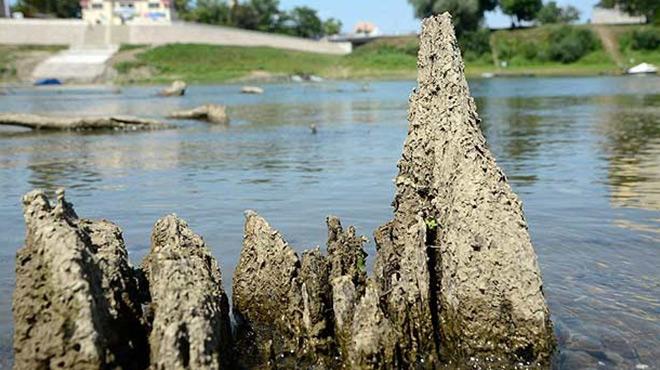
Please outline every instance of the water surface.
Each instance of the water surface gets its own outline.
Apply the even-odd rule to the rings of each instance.
[[[239,86],[192,86],[185,98],[155,98],[153,87],[129,87],[117,93],[109,89],[13,89],[10,95],[0,97],[0,111],[58,114],[128,114],[158,118],[171,110],[192,107],[206,102],[226,104],[233,123],[227,127],[184,121],[178,129],[152,132],[104,133],[35,133],[20,129],[0,128],[0,328],[0,368],[11,363],[11,297],[14,281],[14,256],[24,237],[20,197],[37,186],[51,191],[62,186],[82,217],[111,219],[122,227],[132,260],[136,265],[149,250],[149,234],[156,219],[174,211],[204,237],[220,263],[228,291],[241,246],[244,209],[260,211],[299,250],[325,244],[325,216],[334,213],[366,235],[391,218],[392,182],[406,132],[407,99],[415,83],[399,82],[268,85],[263,96],[238,95]],[[599,77],[595,78],[497,79],[470,81],[488,142],[517,193],[521,196],[544,278],[546,293],[562,350],[556,364],[562,368],[633,368],[642,364],[654,369],[660,358],[660,78]],[[308,125],[318,125],[318,135],[311,135]],[[367,252],[375,254],[372,242]]]

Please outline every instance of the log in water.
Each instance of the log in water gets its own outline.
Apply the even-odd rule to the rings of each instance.
[[[91,117],[68,117],[46,116],[32,114],[12,113],[0,113],[0,125],[24,127],[36,130],[69,130],[73,131],[80,130],[130,130],[159,129],[167,127],[164,123],[156,120],[125,116]]]

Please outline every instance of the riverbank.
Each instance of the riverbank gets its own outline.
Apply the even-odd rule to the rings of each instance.
[[[116,82],[122,84],[136,84],[167,83],[178,78],[193,83],[218,83],[248,81],[275,82],[286,80],[293,75],[316,75],[327,79],[348,80],[360,80],[415,79],[417,73],[414,53],[410,53],[385,45],[366,46],[355,51],[352,55],[339,57],[263,48],[224,47],[189,44],[177,44],[142,50],[139,54],[132,50],[120,52],[116,59],[125,59],[113,65],[117,72]],[[470,78],[479,77],[485,74],[508,76],[569,76],[616,75],[624,72],[616,64],[608,60],[603,60],[595,55],[592,61],[572,64],[550,63],[531,65],[518,65],[507,68],[496,67],[492,64],[474,62],[466,65],[466,75]],[[129,59],[122,57],[124,53],[133,55]]]
[[[419,44],[416,36],[412,35],[379,40],[358,48],[350,55],[328,55],[262,47],[243,47],[194,44],[172,44],[155,47],[139,46],[123,46],[108,64],[116,73],[108,73],[110,83],[127,84],[157,84],[179,79],[192,83],[219,83],[252,81],[262,83],[288,81],[292,75],[308,76],[313,75],[336,80],[391,80],[416,78],[416,60]],[[642,62],[660,65],[660,48],[644,49],[634,46],[632,33],[646,31],[658,36],[660,27],[647,25],[615,26],[559,26],[555,25],[524,29],[495,31],[476,36],[461,45],[466,61],[466,75],[471,78],[487,75],[510,76],[585,76],[622,74],[625,69]],[[0,46],[0,82],[30,82],[32,70],[38,62],[61,49],[56,47]],[[584,41],[585,33],[591,41],[590,50],[580,52],[580,47],[571,49],[579,56],[565,52],[576,39]],[[552,45],[563,42],[567,44],[553,50]],[[566,60],[577,59],[569,63],[552,60],[562,58]],[[564,54],[548,56],[558,51]]]
[[[33,71],[38,64],[53,54],[63,49],[61,46],[43,46],[23,45],[19,46],[11,45],[0,45],[0,82],[16,82],[29,81]]]
[[[367,79],[414,79],[416,75],[416,60],[419,44],[416,36],[412,35],[378,40],[358,48],[349,56],[324,55],[267,48],[228,47],[191,44],[178,44],[149,48],[124,47],[118,54],[113,65],[118,72],[116,81],[120,83],[162,83],[177,79],[200,83],[217,83],[247,80],[281,81],[292,75],[316,75],[330,79],[354,80]],[[554,25],[526,29],[493,31],[482,35],[473,36],[472,40],[461,45],[466,61],[466,76],[477,77],[487,74],[507,76],[572,76],[615,75],[623,73],[625,69],[642,62],[660,64],[660,49],[636,49],[631,40],[633,32],[659,32],[658,27],[645,25],[625,26],[567,26]],[[582,43],[571,49],[575,42]],[[557,42],[561,47],[552,49]]]

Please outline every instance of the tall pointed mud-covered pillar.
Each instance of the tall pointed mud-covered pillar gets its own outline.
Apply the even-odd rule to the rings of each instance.
[[[488,148],[479,126],[480,120],[464,74],[464,66],[453,29],[450,14],[424,19],[418,61],[418,87],[410,98],[409,129],[396,180],[395,219],[375,232],[379,251],[374,268],[383,294],[400,294],[399,298],[386,300],[386,315],[399,321],[393,323],[395,328],[408,328],[403,339],[419,350],[419,358],[436,344],[441,358],[466,364],[503,363],[546,363],[552,353],[554,340],[548,309],[543,295],[541,275],[520,203]],[[405,271],[410,261],[421,258],[408,255],[420,250],[424,250],[426,266],[421,263],[418,271]],[[424,276],[428,268],[430,290],[425,293]],[[427,336],[430,326],[435,335]],[[425,308],[427,294],[431,303]]]

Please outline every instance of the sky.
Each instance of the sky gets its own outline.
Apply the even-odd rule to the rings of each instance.
[[[414,18],[412,8],[407,0],[280,0],[281,7],[288,10],[294,7],[303,5],[311,7],[319,11],[321,18],[335,17],[341,20],[344,26],[344,31],[350,31],[355,24],[360,21],[368,21],[377,25],[383,34],[404,34],[418,31],[419,21]],[[600,0],[556,0],[560,6],[573,5],[581,11],[581,22],[584,22],[590,18],[593,6]],[[486,22],[490,28],[505,28],[510,26],[511,18],[499,12],[490,12],[486,14]],[[17,0],[10,0],[11,5]]]

